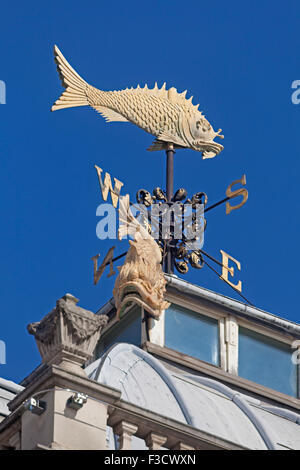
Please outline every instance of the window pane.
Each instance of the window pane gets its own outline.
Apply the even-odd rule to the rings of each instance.
[[[173,304],[166,310],[165,317],[165,346],[215,365],[219,365],[219,338],[218,321],[191,311]]]
[[[141,311],[140,307],[136,307],[128,313],[117,323],[101,337],[97,349],[97,355],[98,357],[104,352],[111,346],[115,343],[121,343],[119,342],[133,344],[140,347],[141,339]]]
[[[293,364],[291,359],[292,353],[290,346],[268,337],[245,328],[239,327],[239,375],[244,378],[248,379],[283,393],[297,397],[297,366]]]

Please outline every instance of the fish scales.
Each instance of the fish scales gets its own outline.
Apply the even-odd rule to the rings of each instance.
[[[103,91],[88,84],[70,65],[55,45],[54,51],[55,59],[62,84],[66,90],[54,104],[52,110],[89,105],[102,115],[108,122],[115,121],[129,121],[156,137],[155,143],[147,150],[159,150],[167,148],[167,145],[172,144],[176,148],[189,148],[201,152],[204,158],[211,158],[218,154],[223,149],[222,145],[214,141],[215,137],[224,137],[220,135],[221,129],[216,133],[210,124],[198,109],[198,105],[193,105],[192,98],[186,99],[186,92],[180,93],[173,87],[167,89],[165,84],[159,89],[156,84],[151,90],[146,84],[144,88],[138,87],[117,91]]]
[[[128,91],[124,90],[120,91],[106,92],[95,93],[96,89],[90,94],[88,88],[87,94],[91,107],[101,106],[108,107],[113,110],[122,115],[129,121],[146,130],[157,137],[164,128],[174,132],[176,127],[175,123],[178,118],[180,111],[177,106],[163,98],[159,99],[151,94],[147,95],[147,92],[143,93],[137,90]]]

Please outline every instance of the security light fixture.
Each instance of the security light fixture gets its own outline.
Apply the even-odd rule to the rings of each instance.
[[[77,392],[69,398],[67,402],[67,406],[76,410],[79,410],[87,401],[88,396],[84,394],[79,392]]]
[[[34,399],[36,398],[31,397],[24,403],[24,407],[34,414],[41,415],[46,409],[46,403],[45,401]]]

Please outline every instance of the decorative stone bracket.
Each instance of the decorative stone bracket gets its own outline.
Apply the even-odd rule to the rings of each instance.
[[[76,305],[78,301],[72,294],[67,294],[57,301],[56,307],[39,322],[29,324],[27,327],[29,333],[34,335],[43,362],[50,364],[55,364],[78,374],[86,376],[81,366],[91,358],[102,331],[107,323],[108,319],[107,315],[97,315]]]

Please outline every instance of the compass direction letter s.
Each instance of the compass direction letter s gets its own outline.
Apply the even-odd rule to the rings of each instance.
[[[243,196],[243,200],[237,205],[235,206],[231,206],[229,202],[229,200],[226,204],[226,215],[231,213],[231,211],[239,208],[243,206],[246,202],[248,198],[248,192],[246,188],[242,188],[232,191],[232,186],[239,183],[243,185],[247,184],[246,183],[246,175],[244,174],[241,179],[237,180],[236,180],[230,184],[226,190],[226,196],[232,199],[238,196]]]

